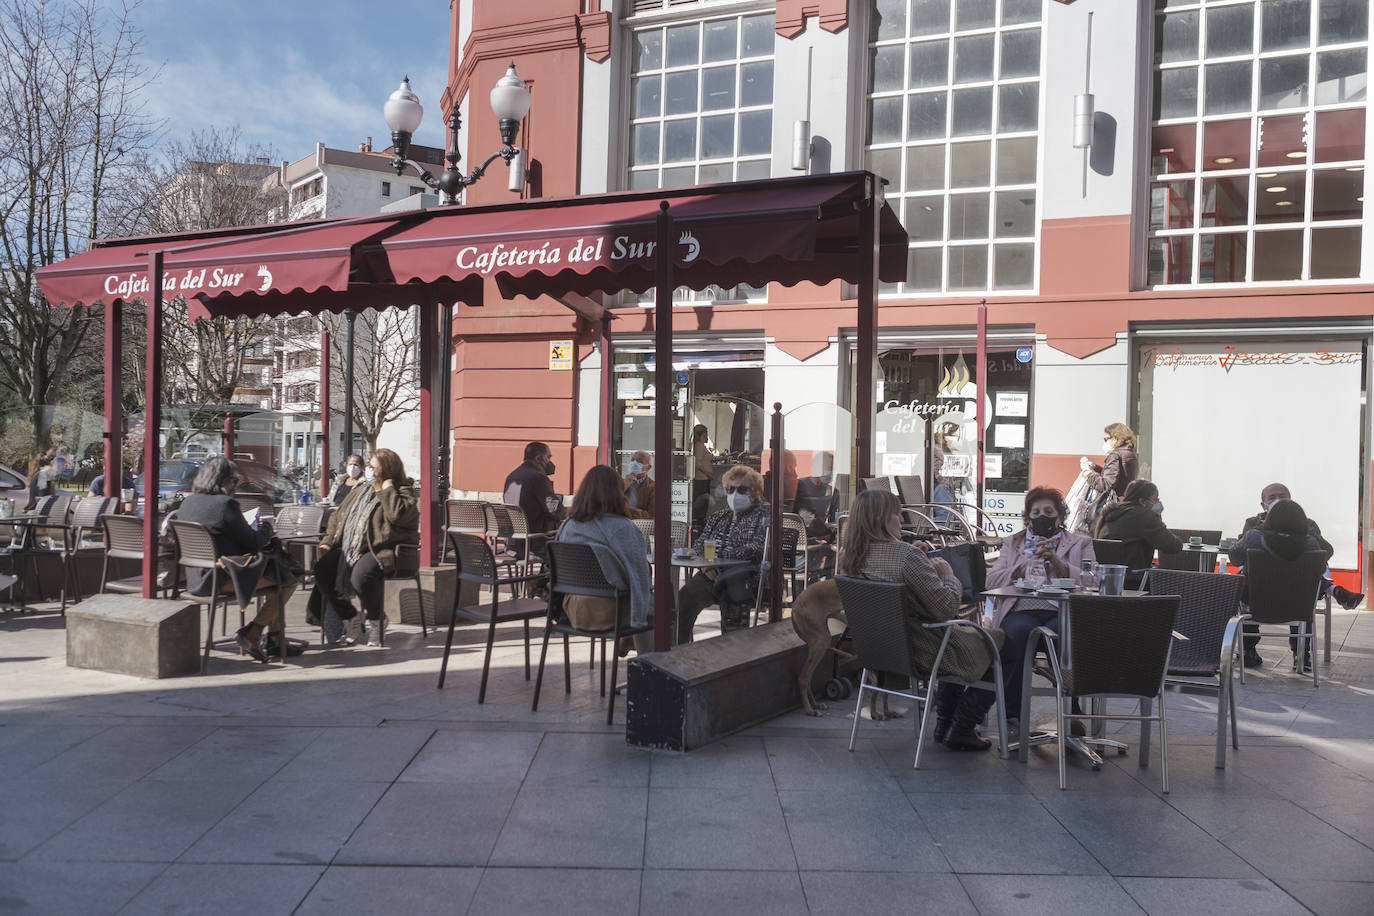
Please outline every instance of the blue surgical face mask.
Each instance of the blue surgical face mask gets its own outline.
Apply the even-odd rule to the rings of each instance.
[[[632,460],[628,462],[627,469],[630,474],[639,474],[643,472],[644,467],[641,461]]]
[[[1163,500],[1156,500],[1154,504],[1151,508],[1151,511],[1157,514],[1162,515],[1164,508]]]

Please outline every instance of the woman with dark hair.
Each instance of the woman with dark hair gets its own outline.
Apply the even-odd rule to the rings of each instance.
[[[332,496],[331,503],[335,506],[340,506],[345,500],[357,487],[365,482],[370,483],[366,478],[365,462],[360,454],[355,453],[349,455],[345,460],[344,474],[340,479]]]
[[[629,624],[635,626],[648,625],[653,607],[652,583],[645,536],[629,518],[627,502],[621,479],[614,469],[602,464],[590,468],[575,493],[568,518],[559,529],[556,540],[565,543],[579,543],[591,546],[608,581],[617,588],[629,591]],[[616,604],[614,599],[568,595],[563,598],[564,611],[573,625],[590,630],[611,629],[615,624]],[[636,652],[652,651],[652,633],[645,632],[634,635]]]
[[[894,494],[870,489],[858,495],[851,507],[843,549],[838,560],[838,572],[842,575],[903,584],[907,593],[908,633],[918,665],[927,672],[932,669],[944,635],[943,631],[926,629],[923,624],[951,620],[958,616],[962,586],[945,559],[926,557],[927,543],[908,544],[901,541],[901,503]],[[942,682],[935,697],[935,739],[953,750],[987,750],[991,744],[974,730],[997,698],[992,691]],[[985,639],[975,633],[955,628],[942,663],[942,672],[968,680],[992,680],[993,655]],[[993,630],[994,638],[1000,640],[1001,632]]]
[[[1273,503],[1265,514],[1261,527],[1248,530],[1230,549],[1228,558],[1233,565],[1243,567],[1247,561],[1247,552],[1252,549],[1260,549],[1282,560],[1293,561],[1309,551],[1321,552],[1328,562],[1333,552],[1331,545],[1324,540],[1311,534],[1308,519],[1302,507],[1290,499],[1280,499]],[[1263,659],[1256,650],[1259,642],[1258,625],[1247,622],[1244,626],[1244,663],[1247,668],[1263,665]],[[1303,661],[1303,670],[1311,670],[1310,646]],[[1296,639],[1290,639],[1290,647],[1296,656],[1298,643]],[[1294,625],[1292,632],[1297,633],[1300,629]]]
[[[53,459],[55,455],[55,450],[51,450],[35,457],[30,465],[28,486],[29,500],[25,507],[25,511],[29,511],[35,508],[39,499],[54,494],[55,490],[53,467]]]
[[[236,464],[222,455],[211,455],[199,468],[193,481],[191,494],[187,496],[176,511],[177,521],[200,523],[208,530],[217,554],[224,556],[240,556],[262,552],[272,540],[267,529],[256,530],[248,524],[237,502],[230,494],[241,481]],[[254,619],[237,632],[236,641],[241,648],[257,660],[265,663],[269,658],[261,646],[263,634],[278,615],[277,590],[268,593]],[[295,578],[270,559],[257,580],[256,588],[281,581],[281,602],[287,601],[296,588]],[[212,571],[188,567],[185,571],[187,591],[194,595],[203,596],[209,594]],[[222,591],[233,592],[234,583],[225,580]]]
[[[1123,541],[1126,556],[1127,574],[1127,587],[1137,588],[1145,571],[1152,565],[1155,549],[1164,554],[1176,554],[1183,550],[1183,542],[1166,527],[1157,508],[1161,505],[1158,487],[1148,480],[1136,479],[1126,489],[1121,502],[1107,508],[1099,518],[1093,536],[1097,538]]]
[[[1080,469],[1088,472],[1087,484],[1094,490],[1101,494],[1113,493],[1119,498],[1123,497],[1129,484],[1138,477],[1138,460],[1136,451],[1137,437],[1133,430],[1124,423],[1116,422],[1104,427],[1103,446],[1105,459],[1102,465],[1093,464],[1086,457],[1080,458]]]
[[[376,449],[369,459],[370,484],[356,486],[331,515],[315,567],[315,586],[310,599],[325,624],[325,638],[333,645],[352,645],[358,637],[344,631],[344,624],[356,618],[357,611],[347,598],[357,594],[369,622],[368,646],[380,646],[386,623],[383,605],[385,575],[395,568],[395,550],[397,546],[419,544],[419,511],[412,478],[407,477],[401,458],[391,449]]]
[[[1023,513],[1024,528],[1006,538],[998,559],[988,574],[986,585],[990,589],[1003,587],[1023,578],[1031,564],[1041,564],[1049,578],[1079,578],[1084,561],[1094,561],[1092,542],[1087,536],[1070,532],[1064,528],[1068,512],[1062,494],[1056,489],[1036,486],[1026,495]],[[995,600],[995,611],[991,623],[1005,631],[1006,641],[1001,649],[1007,715],[1009,719],[1019,717],[1025,649],[1032,631],[1043,625],[1058,631],[1058,607],[1050,601],[1031,596],[1023,598],[1000,598]]]

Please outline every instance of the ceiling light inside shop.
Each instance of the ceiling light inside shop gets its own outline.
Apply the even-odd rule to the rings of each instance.
[[[1272,186],[1265,188],[1265,191],[1269,193],[1279,193],[1284,192],[1288,189],[1284,186]]]
[[[1286,200],[1276,202],[1275,206],[1280,207],[1285,207],[1292,206],[1294,202]]]
[[[1345,170],[1349,172],[1361,172],[1364,170],[1364,166],[1354,166],[1352,167],[1347,167]]]
[[[1294,151],[1291,151],[1285,154],[1287,158],[1294,159],[1305,159],[1307,155],[1306,151],[1298,150]]]
[[[1265,173],[1259,173],[1256,177],[1263,179],[1275,178],[1279,174],[1276,172],[1267,172]]]
[[[1229,156],[1222,156],[1213,159],[1214,164],[1223,165],[1228,165],[1233,163],[1236,161],[1235,157]]]

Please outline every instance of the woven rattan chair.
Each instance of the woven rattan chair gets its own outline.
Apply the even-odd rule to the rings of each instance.
[[[1226,740],[1228,717],[1232,748],[1238,748],[1233,675],[1240,644],[1241,619],[1238,612],[1244,577],[1201,572],[1155,569],[1146,582],[1152,595],[1177,595],[1180,601],[1174,629],[1187,639],[1174,643],[1166,683],[1185,692],[1203,692],[1217,696],[1216,747],[1216,768],[1224,768],[1226,761]]]
[[[844,609],[853,650],[863,667],[848,750],[854,750],[865,691],[909,698],[915,702],[915,728],[916,750],[912,768],[918,768],[935,692],[940,682],[950,682],[994,691],[996,695],[995,713],[999,729],[999,754],[1004,760],[1007,755],[1006,721],[999,651],[989,631],[970,621],[959,619],[923,625],[928,629],[943,630],[942,642],[931,671],[920,671],[913,651],[905,602],[911,600],[903,584],[839,576],[836,580]],[[956,627],[972,628],[987,640],[993,661],[994,681],[968,681],[939,673],[948,642]],[[907,676],[911,685],[910,692],[889,689],[870,682],[870,676],[881,672]]]
[[[1294,670],[1301,672],[1302,659],[1311,653],[1315,627],[1315,607],[1327,562],[1325,552],[1309,550],[1294,561],[1283,560],[1263,549],[1249,549],[1247,553],[1245,576],[1248,583],[1247,593],[1248,613],[1241,615],[1248,621],[1260,626],[1288,625],[1293,638],[1297,639],[1297,650],[1294,655]],[[1313,658],[1312,673],[1313,687],[1319,686],[1318,667]]]
[[[520,586],[539,578],[534,575],[512,575],[499,568],[488,541],[479,534],[451,531],[447,534],[457,562],[459,579],[488,589],[489,601],[466,607],[457,606],[457,597],[461,590],[461,585],[455,588],[447,638],[437,688],[443,688],[457,620],[463,619],[487,624],[487,636],[479,692],[479,704],[484,703],[497,624],[519,620],[522,624],[525,650],[525,679],[530,680],[530,659],[529,620],[545,615],[546,603],[538,599],[515,597]],[[511,598],[500,599],[501,588],[507,589]]]
[[[483,502],[478,500],[450,499],[445,502],[445,533],[457,533],[472,534],[485,537],[487,532],[487,516],[483,506]],[[446,536],[444,540],[440,561],[441,565],[448,562],[451,540]]]
[[[306,579],[313,578],[313,568],[320,540],[325,530],[327,516],[325,507],[318,505],[292,505],[281,509],[274,520],[273,531],[283,542],[287,550],[299,550],[301,563],[306,572]]]
[[[544,545],[550,536],[547,532],[530,533],[526,513],[518,506],[495,503],[484,503],[484,510],[487,515],[487,535],[492,544],[498,563],[514,565],[516,573],[523,575],[542,572]]]
[[[143,520],[134,516],[113,514],[104,514],[99,517],[105,536],[105,547],[100,588],[100,593],[111,592],[125,594],[139,594],[142,590],[142,575],[110,580],[111,560],[142,561],[144,556],[143,541]]]
[[[631,520],[644,536],[646,544],[646,554],[652,558],[654,550],[655,523],[652,518],[641,518]]]
[[[896,482],[900,500],[905,505],[912,505],[927,503],[923,480],[920,475],[895,475]]]
[[[171,519],[170,524],[178,544],[178,564],[182,569],[195,568],[209,570],[211,574],[211,590],[206,596],[197,596],[183,591],[183,597],[208,606],[208,623],[201,667],[202,676],[207,673],[209,656],[213,646],[213,625],[217,608],[223,601],[227,617],[229,600],[233,597],[232,593],[221,593],[220,585],[228,580],[209,530],[200,523]],[[275,590],[278,602],[278,645],[284,665],[288,654],[288,642],[285,631],[285,603],[280,582],[259,585],[254,592],[254,598],[262,598]]]
[[[270,496],[254,492],[235,492],[231,496],[238,504],[241,511],[246,514],[256,507],[262,516],[274,517],[277,511],[275,500]]]
[[[550,634],[562,633],[564,648],[565,693],[571,694],[571,674],[569,640],[571,636],[588,637],[603,644],[600,690],[602,696],[607,696],[606,657],[606,641],[610,640],[610,695],[607,714],[607,725],[613,723],[619,652],[615,651],[621,637],[650,631],[653,625],[633,626],[628,623],[630,593],[618,589],[608,581],[592,547],[585,544],[551,541],[548,545],[549,554],[550,596],[531,711],[537,710]],[[571,595],[610,598],[616,600],[617,610],[614,625],[608,630],[587,630],[571,625],[562,609],[563,597]]]
[[[1165,683],[1179,602],[1178,596],[1156,596],[1131,598],[1073,595],[1067,609],[1068,640],[1067,665],[1061,664],[1058,651],[1048,653],[1056,687],[1060,789],[1067,789],[1066,741],[1071,719],[1080,718],[1097,722],[1115,719],[1141,722],[1138,766],[1148,766],[1150,722],[1159,722],[1162,791],[1168,794],[1167,729]],[[1104,700],[1112,698],[1131,698],[1140,702],[1138,714],[1109,713],[1094,707],[1092,714],[1070,711],[1068,700]],[[1046,626],[1035,631],[1042,637],[1057,642],[1058,636]],[[1154,701],[1158,702],[1158,714],[1149,711]]]
[[[883,492],[894,493],[890,477],[886,476],[880,476],[878,477],[863,477],[859,478],[859,488],[860,492],[871,490],[878,490]]]

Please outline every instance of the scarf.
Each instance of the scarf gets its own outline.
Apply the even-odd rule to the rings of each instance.
[[[1029,528],[1025,528],[1026,536],[1021,550],[1023,557],[1030,559],[1043,543],[1050,543],[1057,554],[1066,530],[1062,528],[1049,538],[1043,538]]]
[[[362,494],[354,497],[354,502],[344,523],[341,545],[343,549],[346,562],[350,567],[355,564],[362,552],[362,546],[366,538],[370,515],[378,500],[370,485],[364,487]]]

